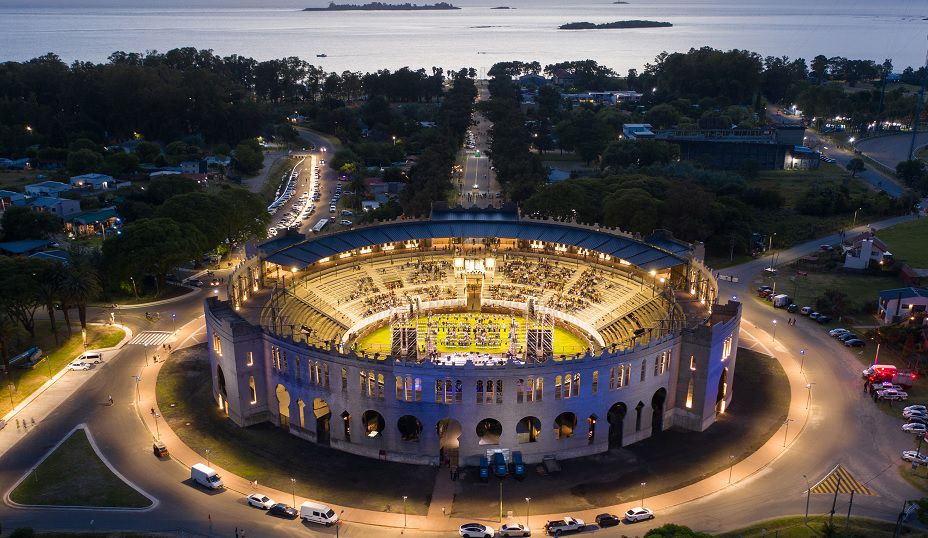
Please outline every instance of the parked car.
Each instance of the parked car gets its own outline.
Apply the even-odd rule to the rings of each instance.
[[[290,506],[283,503],[277,503],[269,507],[268,514],[279,517],[290,519],[294,519],[298,516],[298,512],[295,508]]]
[[[798,308],[799,308],[798,305],[794,304],[790,304],[787,308],[787,310],[789,313],[793,313],[797,312]]]
[[[327,526],[338,523],[339,518],[337,514],[327,505],[310,501],[306,501],[301,505],[300,512],[300,516],[302,520],[315,523],[322,524]]]
[[[345,219],[341,220],[340,219],[340,224],[344,226],[352,226],[353,224],[353,222],[349,220],[343,220]]]
[[[198,287],[198,288],[203,286],[203,282],[201,280],[193,278],[188,278],[183,281],[183,283],[194,287]]]
[[[844,345],[848,347],[863,347],[867,344],[862,339],[852,338],[844,341]]]
[[[477,523],[466,523],[468,524],[461,525],[459,529],[459,533],[461,537],[470,538],[492,538],[495,534],[495,530],[491,527]]]
[[[918,453],[920,452],[912,450],[902,452],[902,459],[906,461],[913,462],[919,465],[928,465],[928,455]]]
[[[268,510],[277,503],[264,494],[258,493],[254,493],[246,497],[247,503],[251,506]]]
[[[583,520],[574,518],[570,516],[566,516],[562,519],[558,520],[553,520],[546,522],[545,529],[548,534],[554,535],[558,533],[575,532],[585,528],[585,523]]]
[[[86,363],[81,360],[76,360],[68,365],[67,369],[74,371],[84,371],[89,370],[94,366],[90,363]]]
[[[525,466],[523,460],[522,455],[520,451],[513,451],[512,454],[512,468],[513,474],[516,479],[521,480],[525,478]]]
[[[928,418],[928,412],[923,411],[915,409],[910,410],[909,411],[907,407],[902,413],[903,417],[908,419],[915,417],[924,418]]]
[[[508,473],[508,465],[502,452],[497,452],[493,454],[493,467],[494,473],[497,478],[504,478]]]
[[[810,319],[816,320],[821,314],[820,313],[816,311],[812,311],[812,312],[808,314]]]
[[[598,526],[602,528],[620,525],[621,519],[617,516],[612,514],[606,513],[596,515],[595,520]]]
[[[625,513],[625,517],[626,521],[630,522],[645,521],[643,520],[653,519],[655,516],[652,510],[644,507],[635,507],[630,509]]]
[[[799,312],[801,315],[808,316],[813,312],[812,307],[808,306],[805,306],[801,308]]]
[[[902,431],[909,433],[916,434],[924,435],[928,429],[925,424],[913,423],[907,423],[902,426]]]
[[[531,532],[530,528],[522,524],[513,524],[511,523],[502,525],[499,530],[498,536],[505,537],[526,537],[531,536]]]
[[[903,413],[910,412],[919,412],[923,413],[928,414],[928,408],[924,405],[920,405],[912,405],[908,406],[903,409]]]
[[[907,417],[908,423],[915,423],[922,424],[928,426],[928,417]]]
[[[86,363],[98,364],[103,362],[102,358],[102,354],[99,352],[84,352],[78,359]]]
[[[836,328],[829,331],[829,335],[836,338],[842,335],[851,332],[847,329],[843,328]]]
[[[208,489],[219,489],[224,488],[224,484],[221,478],[216,471],[202,463],[196,463],[191,468],[191,479],[196,483]]]
[[[489,463],[486,457],[480,457],[479,464],[479,478],[485,482],[489,480]]]

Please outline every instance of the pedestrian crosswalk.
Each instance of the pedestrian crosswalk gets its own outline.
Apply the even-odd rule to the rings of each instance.
[[[837,465],[833,470],[815,485],[811,487],[811,493],[820,494],[834,494],[837,489],[837,493],[849,494],[853,492],[858,495],[864,495],[873,496],[877,495],[863,483],[853,477],[850,472],[840,465]]]
[[[138,334],[130,340],[129,344],[148,346],[155,346],[164,344],[166,342],[172,337],[173,333],[165,331],[145,331]]]

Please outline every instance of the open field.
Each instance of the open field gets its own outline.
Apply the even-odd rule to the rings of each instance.
[[[296,479],[296,495],[329,501],[335,504],[388,512],[401,512],[403,495],[408,495],[408,514],[426,514],[438,468],[387,462],[353,455],[311,443],[291,435],[279,427],[266,423],[240,429],[218,410],[213,400],[208,357],[204,344],[173,353],[160,372],[157,387],[157,399],[166,422],[189,447],[201,454],[210,448],[210,461],[239,476],[282,491],[291,491],[291,477]]]
[[[93,449],[83,429],[78,429],[32,472],[10,495],[11,500],[20,504],[33,505],[136,508],[143,508],[151,505],[151,501],[124,482],[107,467]]]
[[[915,268],[928,268],[928,217],[902,223],[879,231],[876,236],[885,243],[893,254],[895,261],[904,262]]]
[[[46,353],[46,358],[32,369],[12,368],[10,374],[15,388],[11,395],[7,378],[3,379],[6,386],[0,394],[0,416],[5,414],[31,394],[84,351],[80,326],[76,324],[72,325],[72,334],[69,338],[64,330],[63,324],[59,324],[59,335],[60,343],[56,345],[47,321],[39,320],[36,324],[36,345]],[[98,325],[87,325],[87,349],[114,347],[125,336],[124,330],[118,328]],[[20,330],[10,349],[11,357],[29,348],[33,345],[25,332]]]
[[[811,516],[807,523],[804,517],[798,516],[773,519],[760,522],[748,527],[725,533],[719,534],[719,538],[748,538],[768,536],[776,536],[780,538],[807,538],[829,536],[825,531],[824,526],[829,518],[825,515]],[[877,538],[889,538],[894,536],[894,523],[865,518],[851,517],[846,531],[847,518],[841,516],[839,510],[833,521],[836,533],[830,535],[835,536]],[[925,533],[905,529],[903,536],[925,536]]]

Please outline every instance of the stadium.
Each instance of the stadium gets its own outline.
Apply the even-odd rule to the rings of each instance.
[[[247,256],[228,281],[226,301],[208,298],[205,308],[214,397],[219,408],[241,427],[269,421],[308,441],[368,457],[420,464],[473,465],[493,451],[520,451],[527,462],[583,456],[619,448],[672,428],[703,431],[730,405],[741,310],[738,302],[719,303],[716,279],[702,263],[702,246],[683,243],[660,231],[645,239],[612,229],[524,216],[514,207],[472,209],[435,207],[428,219],[385,222],[307,236],[287,234],[247,249]]]

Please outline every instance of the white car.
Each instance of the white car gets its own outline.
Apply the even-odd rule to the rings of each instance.
[[[924,424],[916,423],[907,423],[902,426],[902,431],[909,433],[924,435],[928,429]]]
[[[904,408],[902,413],[911,412],[920,412],[928,415],[928,408],[924,405],[912,405]]]
[[[352,226],[353,224],[353,222],[349,220],[341,220],[340,223],[341,225],[346,226]]]
[[[98,364],[103,362],[102,358],[102,354],[98,352],[84,352],[78,359],[86,363]]]
[[[276,503],[266,495],[258,493],[254,493],[246,497],[247,503],[251,506],[267,510]]]
[[[626,521],[631,522],[635,522],[653,519],[655,516],[652,510],[644,507],[634,507],[625,512],[625,517]]]
[[[500,527],[498,535],[502,537],[522,537],[531,536],[531,532],[530,528],[522,524],[505,524]]]
[[[477,523],[466,523],[468,524],[461,525],[459,529],[459,533],[461,537],[470,538],[493,538],[495,535],[495,530],[491,527]]]
[[[833,337],[837,337],[850,332],[848,329],[840,328],[836,328],[829,331],[829,335]]]
[[[912,450],[902,452],[902,459],[906,461],[913,462],[919,465],[928,465],[928,455],[917,453],[919,452]]]
[[[84,371],[89,370],[94,366],[90,363],[88,363],[81,360],[76,360],[68,365],[67,369],[74,371]]]
[[[928,413],[921,411],[913,410],[911,411],[903,411],[902,416],[907,419],[915,417],[922,418],[928,418]]]

